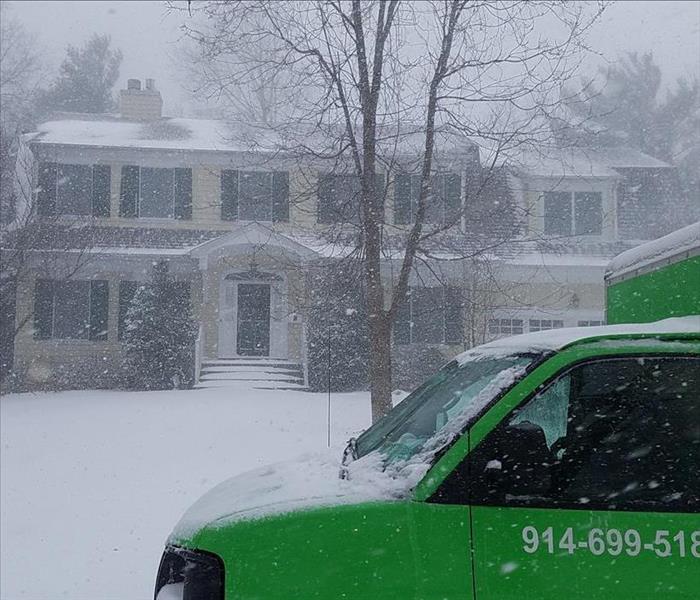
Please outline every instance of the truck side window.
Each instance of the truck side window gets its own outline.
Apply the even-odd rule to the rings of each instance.
[[[517,409],[476,448],[462,469],[463,502],[480,505],[586,508],[590,509],[700,512],[700,482],[697,475],[700,471],[700,359],[683,357],[649,357],[599,360],[574,367]],[[456,481],[445,483],[454,499]],[[436,502],[450,502],[448,498],[437,493]]]

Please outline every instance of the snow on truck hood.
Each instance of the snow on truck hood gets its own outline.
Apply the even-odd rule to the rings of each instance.
[[[417,465],[412,469],[405,469],[400,473],[383,471],[381,456],[372,453],[348,465],[349,479],[339,479],[340,452],[336,450],[315,454],[306,454],[295,460],[282,462],[247,472],[224,481],[205,494],[189,508],[175,528],[170,538],[171,542],[188,540],[205,526],[218,527],[239,521],[257,519],[299,510],[375,501],[386,501],[404,499],[427,471],[428,465]]]
[[[488,357],[554,351],[559,350],[573,343],[593,338],[601,338],[628,335],[644,335],[688,333],[700,334],[700,315],[671,318],[651,323],[611,325],[607,326],[554,329],[502,338],[469,350],[457,356],[456,360],[461,364],[480,357]]]

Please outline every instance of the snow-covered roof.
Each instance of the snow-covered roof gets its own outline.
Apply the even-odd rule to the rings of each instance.
[[[223,121],[179,118],[165,118],[157,121],[145,122],[136,122],[113,117],[104,116],[100,119],[76,114],[43,123],[38,126],[36,134],[32,139],[32,143],[103,147],[206,151],[240,151],[248,149],[244,143],[234,140],[234,133],[229,124]]]
[[[295,153],[313,148],[320,153],[332,147],[337,151],[337,145],[344,135],[344,129],[324,131],[310,124],[287,123],[274,126],[236,121],[165,117],[154,121],[139,122],[105,114],[58,113],[49,120],[37,126],[37,130],[27,136],[31,143],[114,148],[151,149],[193,151]],[[379,127],[378,144],[384,155],[420,156],[425,143],[425,129],[409,124]],[[443,155],[473,155],[477,152],[475,144],[461,132],[444,124],[435,130],[437,159]]]
[[[671,334],[686,333],[700,334],[700,315],[666,319],[652,323],[613,325],[608,326],[554,329],[502,338],[469,350],[455,357],[460,363],[464,363],[476,357],[498,355],[508,355],[535,352],[556,351],[575,343],[594,338],[609,338],[614,336]]]
[[[700,254],[700,221],[690,225],[655,240],[646,243],[621,253],[611,261],[606,272],[606,280],[614,279],[633,272],[644,271],[654,268],[658,265],[663,265],[676,258]],[[700,286],[700,274],[698,284]]]
[[[638,150],[623,145],[613,147],[579,148],[554,149],[540,153],[531,152],[522,154],[515,163],[516,169],[523,174],[540,177],[619,177],[619,172],[615,169],[636,168],[672,168],[669,164],[648,155]]]

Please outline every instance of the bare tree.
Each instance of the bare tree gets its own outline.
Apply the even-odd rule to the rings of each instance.
[[[369,326],[372,412],[375,421],[391,407],[391,331],[396,312],[408,293],[410,276],[419,261],[430,256],[444,233],[463,220],[459,211],[435,226],[426,219],[434,195],[430,184],[452,142],[452,149],[467,146],[467,137],[479,141],[490,165],[495,166],[520,147],[548,141],[547,117],[560,100],[560,87],[578,68],[586,31],[603,10],[602,4],[550,2],[441,0],[423,2],[340,0],[291,2],[249,1],[204,2],[190,5],[194,16],[184,30],[199,46],[203,58],[215,65],[226,61],[234,47],[241,60],[226,63],[226,77],[212,67],[215,84],[227,90],[252,82],[283,81],[287,89],[303,90],[286,109],[286,126],[277,129],[287,148],[307,156],[331,160],[359,179],[359,212],[354,235],[345,235],[345,243],[355,243],[353,257],[361,260]],[[409,168],[419,175],[419,194],[409,225],[397,228],[387,220],[387,187],[378,184],[377,174]],[[382,278],[382,266],[389,255],[400,263],[395,279]],[[475,255],[479,251],[474,244],[463,254]]]

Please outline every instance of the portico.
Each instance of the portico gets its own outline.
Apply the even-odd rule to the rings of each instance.
[[[268,357],[287,359],[303,362],[305,353],[304,322],[306,286],[304,265],[318,255],[313,250],[281,234],[252,222],[191,250],[190,255],[198,260],[202,278],[199,351],[202,360],[215,358]]]

